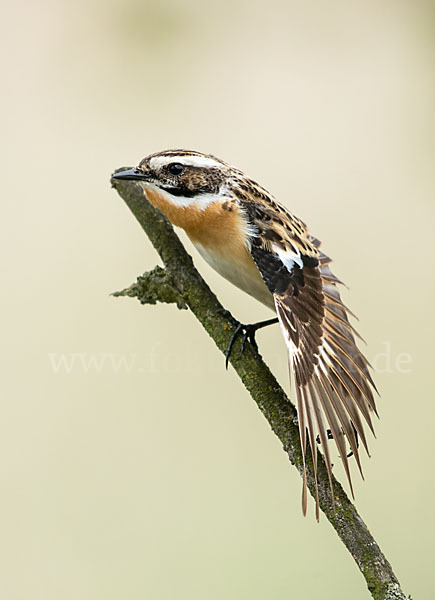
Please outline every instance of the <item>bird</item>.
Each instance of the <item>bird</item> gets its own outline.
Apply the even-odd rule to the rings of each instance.
[[[233,284],[276,313],[275,318],[248,325],[240,324],[231,340],[226,359],[237,336],[243,334],[243,348],[248,338],[256,346],[255,331],[278,321],[287,348],[289,368],[294,384],[303,464],[302,509],[304,516],[307,511],[307,480],[306,457],[310,451],[313,465],[315,494],[315,515],[319,521],[319,508],[317,446],[321,446],[325,461],[332,495],[332,466],[329,439],[334,441],[348,481],[351,493],[354,498],[349,459],[352,455],[363,478],[360,454],[360,441],[369,457],[366,428],[375,434],[371,415],[378,416],[374,394],[377,390],[370,372],[370,364],[357,345],[356,338],[361,338],[349,320],[353,314],[341,300],[339,286],[343,284],[330,269],[331,259],[321,250],[321,242],[310,233],[306,224],[292,213],[262,186],[238,169],[212,155],[190,150],[172,149],[151,154],[142,160],[137,167],[113,174],[114,179],[134,181],[142,187],[149,202],[160,210],[172,224],[183,229],[199,253],[211,267]]]

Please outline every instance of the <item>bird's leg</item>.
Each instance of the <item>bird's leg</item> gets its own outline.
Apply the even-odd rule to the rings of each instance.
[[[271,319],[252,324],[243,324],[239,323],[236,329],[232,335],[226,352],[225,366],[227,368],[233,345],[238,337],[242,336],[241,354],[244,350],[248,339],[253,346],[257,351],[258,347],[255,338],[255,334],[257,330],[276,323],[278,322],[278,318]]]

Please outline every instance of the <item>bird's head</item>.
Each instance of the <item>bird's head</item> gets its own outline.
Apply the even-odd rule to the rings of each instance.
[[[204,208],[214,202],[219,201],[225,197],[225,185],[232,170],[227,164],[213,156],[186,150],[169,150],[152,154],[143,159],[136,168],[119,172],[113,175],[113,179],[137,181],[153,196],[157,195],[165,202],[179,208],[186,207]]]

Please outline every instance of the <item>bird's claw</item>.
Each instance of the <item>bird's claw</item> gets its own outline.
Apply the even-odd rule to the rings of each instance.
[[[253,324],[247,325],[239,323],[236,328],[230,339],[226,352],[225,359],[225,365],[227,370],[229,361],[229,360],[233,346],[238,337],[242,336],[242,341],[241,346],[240,353],[241,355],[245,351],[247,340],[251,343],[255,350],[258,350],[258,346],[255,337],[255,333],[258,328],[257,324]]]

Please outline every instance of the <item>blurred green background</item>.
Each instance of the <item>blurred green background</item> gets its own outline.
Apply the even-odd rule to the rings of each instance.
[[[172,147],[190,148],[218,155],[258,180],[307,223],[335,261],[335,271],[350,287],[343,298],[361,318],[359,329],[368,342],[367,355],[374,363],[381,396],[371,459],[364,457],[365,483],[355,475],[356,504],[407,592],[420,599],[434,598],[434,452],[433,343],[435,9],[433,2],[339,1],[200,2],[188,1],[24,1],[2,3],[2,271],[2,395],[0,418],[0,597],[6,599],[262,599],[313,598],[362,600],[369,597],[363,578],[325,518],[316,525],[312,503],[305,519],[300,510],[301,481],[259,411],[193,316],[172,306],[141,307],[137,301],[109,297],[159,260],[121,199],[110,189],[109,176],[116,167],[134,165],[148,153]],[[269,317],[268,311],[215,275],[195,253],[194,260],[227,307],[244,322]],[[260,350],[287,387],[285,349],[277,327],[259,334]]]

